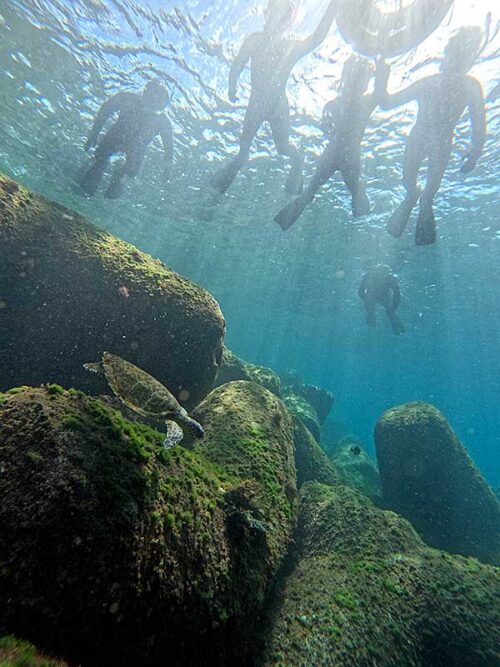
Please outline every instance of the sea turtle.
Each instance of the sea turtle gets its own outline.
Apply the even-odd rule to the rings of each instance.
[[[101,362],[84,364],[84,368],[88,371],[104,375],[114,394],[130,409],[143,416],[159,421],[164,421],[167,427],[167,435],[163,444],[165,448],[169,448],[181,442],[188,444],[204,437],[204,431],[201,425],[189,416],[187,412],[178,402],[168,389],[150,375],[136,366],[118,356],[104,351]]]

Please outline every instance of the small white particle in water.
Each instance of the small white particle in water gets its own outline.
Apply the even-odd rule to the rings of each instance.
[[[479,245],[475,243],[469,243],[468,245],[469,247],[473,247],[475,248],[479,247]]]
[[[118,612],[119,608],[119,604],[116,602],[115,602],[111,604],[109,608],[109,612],[112,614],[116,614]]]
[[[74,218],[75,217],[71,215],[66,213],[63,213],[62,215],[62,219],[67,220],[73,220]]]
[[[475,434],[475,429],[471,427],[470,426],[467,430],[467,432],[470,436],[471,435]]]
[[[342,269],[338,269],[335,274],[335,278],[338,279],[343,279],[345,276],[345,271]]]
[[[137,350],[139,347],[139,343],[136,341],[132,341],[130,346],[132,350]]]

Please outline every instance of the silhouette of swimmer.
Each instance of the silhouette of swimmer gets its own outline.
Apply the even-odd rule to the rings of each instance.
[[[212,186],[221,193],[225,192],[248,159],[252,141],[265,120],[270,124],[275,146],[280,155],[288,156],[291,161],[291,169],[286,185],[286,190],[294,195],[302,190],[302,175],[303,157],[301,153],[290,141],[289,103],[286,93],[286,86],[291,71],[298,61],[317,47],[325,38],[335,17],[338,0],[331,1],[318,27],[308,38],[301,40],[284,38],[283,35],[293,17],[294,5],[291,0],[269,0],[265,15],[265,25],[263,30],[247,37],[232,65],[229,76],[229,100],[234,103],[237,98],[237,83],[240,75],[249,60],[251,64],[251,95],[243,124],[238,155],[212,177],[211,182]]]
[[[364,276],[358,289],[358,295],[363,300],[366,311],[366,320],[368,325],[374,329],[376,326],[376,307],[377,303],[383,306],[390,321],[394,334],[399,335],[405,332],[405,327],[396,315],[396,311],[400,302],[400,294],[399,281],[387,265],[376,265],[368,270]]]
[[[418,113],[416,122],[406,143],[403,167],[403,181],[407,194],[388,222],[387,229],[394,237],[399,237],[405,228],[412,210],[419,200],[419,212],[416,230],[416,245],[431,245],[436,239],[436,227],[433,209],[433,200],[438,190],[450,156],[455,128],[466,107],[469,109],[472,134],[471,144],[465,155],[461,173],[468,173],[474,168],[484,146],[486,131],[484,99],[481,84],[467,73],[473,65],[480,51],[482,36],[480,27],[461,28],[449,41],[441,65],[441,72],[427,77],[394,94],[380,93],[380,107],[390,109],[413,100],[418,101]],[[421,192],[417,184],[418,173],[425,158],[429,159],[425,189]],[[385,88],[391,68],[383,62],[378,67],[385,68]]]
[[[373,74],[373,69],[368,60],[353,55],[348,59],[343,68],[340,92],[339,96],[325,105],[322,120],[322,128],[330,141],[318,161],[316,170],[306,190],[297,198],[282,209],[273,219],[285,230],[289,229],[301,214],[307,204],[312,201],[318,189],[327,182],[336,171],[340,171],[345,184],[352,196],[352,211],[355,218],[369,213],[370,205],[364,186],[360,179],[360,145],[372,112],[377,105],[377,90],[371,94],[364,93]]]
[[[106,194],[107,198],[114,199],[119,197],[122,191],[122,180],[124,176],[135,177],[139,171],[149,145],[156,136],[160,135],[167,164],[166,171],[167,175],[172,159],[173,148],[171,124],[165,115],[160,113],[168,103],[169,97],[167,90],[156,81],[150,81],[146,85],[142,93],[121,92],[108,99],[99,110],[84,149],[88,151],[97,145],[94,155],[94,162],[79,180],[79,185],[86,194],[93,195],[99,186],[111,157],[117,153],[124,153],[126,158],[124,162],[114,169]],[[117,112],[119,117],[98,143],[98,137],[106,121]]]

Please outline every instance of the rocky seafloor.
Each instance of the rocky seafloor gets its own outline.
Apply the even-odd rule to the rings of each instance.
[[[100,230],[75,213],[30,192],[12,180],[0,176],[0,633],[0,664],[5,667],[206,665],[375,667],[500,666],[500,505],[442,414],[427,404],[400,405],[381,416],[375,431],[378,466],[355,439],[322,444],[322,430],[334,396],[295,377],[242,361],[224,346],[225,321],[213,296],[138,250]],[[105,349],[120,355],[158,378],[205,428],[205,439],[197,444],[164,449],[162,424],[146,423],[109,398],[110,390],[102,379],[86,374],[81,364],[99,359]]]

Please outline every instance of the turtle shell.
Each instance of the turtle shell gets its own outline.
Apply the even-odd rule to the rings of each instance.
[[[104,352],[102,360],[105,377],[114,394],[130,409],[144,416],[159,420],[175,416],[182,409],[177,400],[166,387],[150,375],[133,364],[108,352]]]

